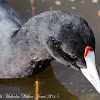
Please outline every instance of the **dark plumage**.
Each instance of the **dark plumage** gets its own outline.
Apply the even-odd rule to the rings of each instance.
[[[45,12],[39,15],[37,15],[30,19],[21,27],[22,23],[23,25],[21,18],[8,6],[6,2],[2,2],[4,3],[0,3],[0,78],[6,78],[11,77],[9,78],[23,77],[31,75],[35,73],[39,72],[47,66],[48,66],[51,60],[55,59],[59,62],[67,66],[71,67],[75,69],[79,69],[82,67],[86,67],[84,56],[85,46],[91,46],[94,50],[95,48],[95,41],[94,36],[92,31],[89,27],[86,21],[82,18],[78,16],[76,16],[67,12],[61,11],[51,11]],[[71,58],[70,55],[74,56],[78,56],[77,57],[76,59]]]

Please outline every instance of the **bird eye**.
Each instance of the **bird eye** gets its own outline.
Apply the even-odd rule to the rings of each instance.
[[[72,58],[75,59],[77,58],[77,56],[68,55]]]

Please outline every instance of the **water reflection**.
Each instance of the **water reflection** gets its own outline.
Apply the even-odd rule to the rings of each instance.
[[[99,1],[97,0],[90,0],[94,3],[97,3]]]
[[[61,6],[61,2],[59,1],[55,1],[55,4],[59,6],[60,4]]]
[[[97,92],[93,87],[88,81],[82,74],[80,71],[76,71],[72,69],[68,68],[68,67],[58,63],[59,62],[53,61],[52,64],[53,71],[55,76],[57,80],[59,80],[60,83],[67,89],[72,93],[78,97],[80,99],[78,100],[83,100],[87,99],[85,100],[90,100],[89,98],[92,98],[91,100],[94,100],[93,98],[95,98],[95,100],[98,100],[99,100],[100,96],[99,92],[98,94]]]
[[[20,79],[8,79],[0,80],[0,85],[1,83],[0,88],[1,88],[0,90],[0,94],[4,95],[5,93],[7,94],[12,93],[10,94],[15,94],[22,95],[24,92],[24,94],[28,94],[32,96],[32,95],[35,96],[35,81],[38,80],[39,82],[39,95],[42,96],[46,96],[46,98],[46,99],[44,100],[48,100],[51,98],[47,98],[48,97],[51,95],[55,95],[56,97],[57,98],[52,98],[52,100],[66,100],[66,97],[69,100],[78,100],[77,97],[76,97],[73,95],[58,82],[55,77],[53,73],[52,67],[50,65],[49,67],[45,69],[45,70],[38,74],[38,77],[37,75],[26,78]],[[39,98],[39,100],[43,100],[43,98]]]

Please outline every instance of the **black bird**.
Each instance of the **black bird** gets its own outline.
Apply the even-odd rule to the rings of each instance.
[[[28,21],[23,25],[22,19],[19,16],[7,3],[5,0],[0,0],[0,78],[16,78],[25,77],[39,72],[43,69],[48,65],[49,65],[51,60],[55,59],[66,66],[71,67],[78,70],[81,70],[85,77],[89,80],[99,93],[100,93],[100,81],[95,65],[95,58],[94,54],[95,48],[95,39],[92,31],[87,22],[82,18],[78,16],[69,13],[65,11],[48,11],[35,16]]]

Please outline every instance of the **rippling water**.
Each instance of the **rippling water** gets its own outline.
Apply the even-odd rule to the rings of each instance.
[[[37,75],[25,78],[19,79],[0,79],[0,98],[1,96],[14,95],[14,96],[18,94],[19,98],[18,100],[23,100],[21,99],[27,100],[31,98],[30,96],[34,96],[32,98],[32,100],[35,95],[35,81],[38,80],[39,82],[39,100],[50,100],[48,99],[52,98],[52,100],[100,100],[100,94],[97,93],[97,92],[88,81],[81,73],[81,72],[70,69],[63,65],[55,61],[53,61],[51,65],[52,65],[52,67],[50,66],[43,71]],[[100,44],[99,46],[100,40],[100,5],[100,1],[96,0],[34,0],[35,14],[38,14],[45,11],[52,10],[65,10],[71,13],[73,13],[82,17],[88,22],[94,33],[96,40],[96,60],[97,68],[100,75],[100,60],[99,62],[100,54]],[[30,0],[7,0],[8,2],[22,17],[25,23],[32,15],[32,10],[30,2]]]

